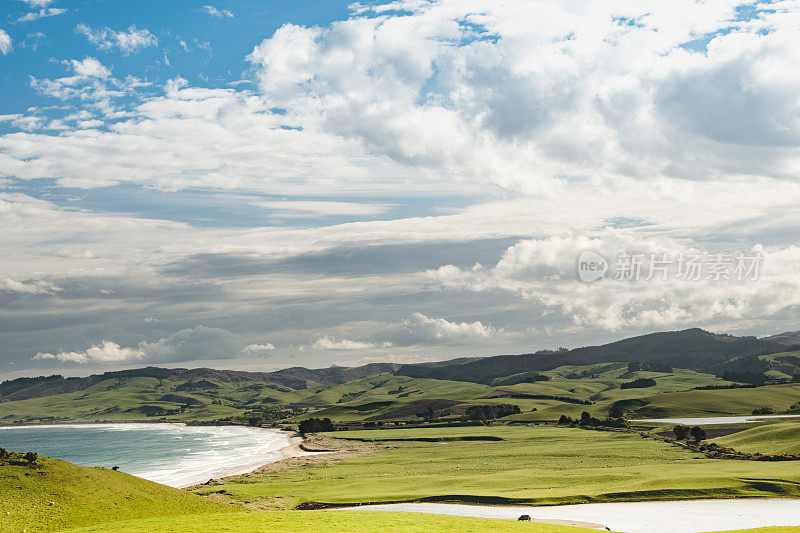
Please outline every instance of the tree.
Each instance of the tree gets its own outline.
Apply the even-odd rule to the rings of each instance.
[[[34,452],[27,452],[24,456],[25,461],[30,465],[34,465],[37,462],[38,458],[38,454]]]
[[[571,425],[573,422],[572,418],[564,414],[563,413],[558,421],[559,426],[560,425]]]
[[[680,425],[681,424],[674,426],[673,430],[676,440],[686,440],[689,435],[690,429],[688,426]]]
[[[299,427],[299,432],[303,434],[312,433],[334,431],[335,428],[330,418],[325,418],[321,419],[317,418],[310,418],[300,422]]]
[[[690,434],[694,440],[698,443],[703,440],[707,437],[705,430],[698,426],[693,426],[690,431]]]

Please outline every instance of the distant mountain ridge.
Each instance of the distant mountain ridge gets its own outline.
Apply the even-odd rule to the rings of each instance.
[[[253,372],[204,368],[188,369],[182,368],[172,369],[153,367],[109,372],[83,377],[65,377],[56,375],[14,379],[0,383],[0,402],[34,398],[80,391],[106,380],[145,377],[160,379],[184,380],[189,383],[206,381],[211,379],[224,382],[259,382],[277,384],[292,388],[303,388],[308,380],[324,385],[335,385],[381,373],[396,371],[401,366],[393,363],[371,363],[358,367],[333,367],[321,369],[310,369],[302,367],[294,367],[271,372]]]
[[[277,385],[291,389],[304,389],[309,382],[323,386],[337,385],[383,373],[390,373],[410,377],[492,384],[495,379],[513,376],[536,378],[538,372],[566,365],[586,365],[615,362],[633,362],[652,363],[713,373],[722,376],[726,372],[761,373],[767,369],[756,356],[786,351],[786,345],[772,340],[716,334],[697,328],[687,330],[655,333],[629,338],[603,345],[583,347],[571,350],[545,351],[525,354],[484,357],[462,357],[445,361],[405,365],[390,363],[372,363],[356,367],[332,367],[321,369],[294,367],[271,372],[255,372],[201,368],[192,369],[151,367],[110,372],[83,377],[64,377],[57,375],[15,379],[0,383],[0,402],[29,399],[81,391],[107,380],[143,377],[184,382],[178,390],[188,391],[216,386],[214,382]]]
[[[768,340],[766,341],[776,342],[787,346],[792,345],[800,345],[800,331],[791,331],[765,337],[761,340]]]
[[[459,364],[442,365],[432,368],[419,365],[403,365],[396,374],[419,378],[429,378],[490,384],[496,378],[519,374],[549,370],[566,365],[585,365],[612,362],[651,362],[677,367],[715,373],[721,375],[726,371],[750,371],[749,366],[760,364],[747,358],[749,357],[785,351],[785,346],[775,342],[754,337],[738,337],[713,333],[697,328],[678,331],[654,333],[625,339],[600,346],[592,346],[563,351],[546,351],[527,354],[495,356]],[[761,368],[753,368],[757,372]]]

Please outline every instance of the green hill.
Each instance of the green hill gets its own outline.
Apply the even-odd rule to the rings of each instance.
[[[778,454],[786,453],[791,454],[800,454],[800,422],[782,422],[768,424],[745,430],[728,436],[715,439],[714,442],[743,452],[751,453]]]
[[[55,459],[40,457],[34,466],[28,466],[19,454],[12,453],[0,462],[0,533],[47,531],[128,519],[182,514],[234,510],[234,506],[216,503],[183,490],[172,488],[109,469],[81,467]]]
[[[459,381],[468,381],[487,384],[498,378],[528,372],[550,370],[563,365],[587,365],[612,362],[640,362],[712,372],[721,375],[726,371],[762,372],[766,370],[752,356],[784,351],[785,347],[777,343],[750,337],[738,337],[716,334],[695,328],[681,331],[656,333],[627,339],[600,346],[593,346],[564,351],[545,351],[529,354],[496,356],[464,363],[432,367],[421,365],[405,365],[396,372],[402,375]],[[749,368],[754,363],[757,368]]]

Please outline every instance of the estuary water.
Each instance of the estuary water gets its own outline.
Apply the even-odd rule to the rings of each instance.
[[[800,499],[782,499],[733,499],[607,503],[535,507],[513,506],[490,506],[424,503],[369,505],[352,508],[358,510],[377,510],[442,514],[474,517],[516,519],[525,513],[535,520],[558,522],[568,522],[577,521],[592,524],[615,531],[630,533],[695,533],[775,526],[800,526]]]
[[[284,458],[280,450],[290,444],[290,434],[281,431],[237,426],[185,426],[181,424],[155,423],[123,423],[117,424],[50,425],[15,427],[0,427],[0,447],[19,452],[34,451],[42,455],[60,459],[84,466],[118,467],[123,472],[174,487],[181,487],[203,482],[216,477],[247,471]]]
[[[693,426],[730,424],[751,423],[763,422],[772,419],[800,419],[800,415],[745,415],[743,416],[720,416],[691,418],[693,417],[675,418],[647,419],[629,420],[632,422],[659,423],[680,424]]]

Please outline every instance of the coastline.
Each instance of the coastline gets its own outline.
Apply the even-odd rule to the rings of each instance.
[[[319,450],[310,450],[303,448],[308,439],[295,432],[289,438],[289,443],[277,451],[281,453],[282,458],[277,460],[266,463],[262,462],[255,466],[251,466],[226,473],[223,475],[212,478],[200,483],[194,483],[179,487],[183,489],[189,489],[205,485],[222,483],[227,480],[238,478],[272,469],[278,464],[282,464],[286,461],[298,460],[302,461],[305,458],[323,455],[340,453],[340,450],[321,449]],[[274,428],[253,428],[273,432],[277,432],[284,435],[286,431]]]
[[[50,456],[80,465],[88,466],[120,464],[123,470],[133,475],[178,488],[184,488],[207,482],[214,479],[249,473],[271,463],[306,454],[300,447],[303,440],[299,435],[276,428],[266,428],[237,425],[195,425],[182,422],[127,422],[37,424],[1,426],[0,433],[24,431],[40,435],[16,438],[16,447],[34,449],[42,456]],[[70,455],[69,450],[54,450],[42,445],[42,435],[51,430],[65,430],[69,428],[80,430],[101,430],[101,434],[107,434],[104,430],[162,430],[171,428],[179,432],[175,438],[180,439],[186,438],[186,453],[172,453],[170,460],[148,461],[137,465],[123,464],[123,458],[100,454],[99,458]],[[195,431],[213,434],[250,435],[243,437],[211,437],[211,446],[201,447],[199,451],[191,442],[197,439],[191,437]],[[198,458],[206,456],[205,462],[198,462]],[[257,430],[270,432],[265,435]],[[225,454],[217,455],[226,448]]]

